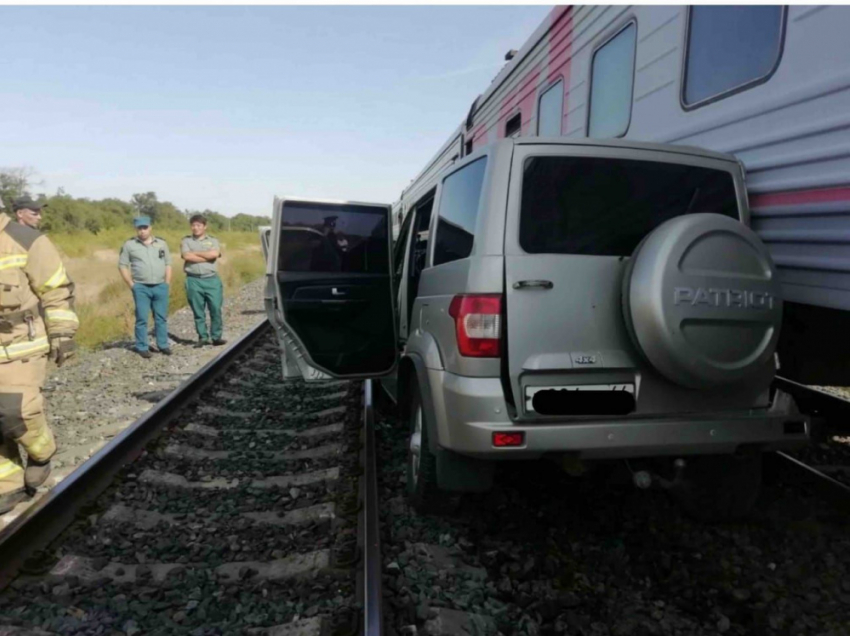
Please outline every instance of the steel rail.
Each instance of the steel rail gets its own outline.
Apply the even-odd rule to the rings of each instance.
[[[850,432],[850,401],[819,389],[798,383],[789,379],[778,376],[774,380],[774,386],[792,396],[801,412],[812,417],[812,427],[811,436],[813,442],[823,441],[831,435]],[[778,451],[767,456],[775,463],[778,475],[804,483],[843,513],[850,513],[850,488],[821,471],[815,466],[811,466],[783,452]]]
[[[825,426],[825,430],[816,430],[812,432],[816,435],[827,433],[850,433],[850,401],[830,393],[780,377],[776,377],[774,383],[776,387],[790,394],[795,400],[800,411],[820,419]]]
[[[9,525],[0,535],[0,590],[6,587],[15,577],[26,560],[35,552],[45,547],[74,520],[75,515],[109,485],[120,470],[139,455],[148,441],[170,422],[177,413],[221,375],[247,349],[268,331],[269,323],[264,319],[243,336],[229,346],[118,435]]]
[[[799,481],[811,486],[814,491],[843,513],[850,513],[850,487],[811,466],[780,451],[776,451],[772,456],[781,464],[780,478],[784,478],[790,474],[795,481]]]
[[[380,545],[376,453],[374,427],[373,382],[368,378],[364,383],[364,442],[365,464],[364,471],[365,481],[364,504],[364,535],[365,557],[363,561],[364,599],[363,620],[363,636],[383,636],[382,585],[382,563]]]

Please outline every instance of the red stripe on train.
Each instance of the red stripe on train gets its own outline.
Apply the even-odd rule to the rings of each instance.
[[[554,7],[550,13],[551,25],[549,36],[549,55],[543,69],[547,82],[551,81],[559,74],[563,75],[565,96],[562,115],[562,132],[566,127],[566,117],[570,84],[570,76],[572,37],[572,5]],[[538,65],[519,80],[519,86],[502,99],[499,116],[495,124],[497,140],[504,137],[503,121],[519,106],[521,117],[521,134],[528,134],[531,115],[540,85],[538,79],[542,72]],[[470,135],[474,147],[479,147],[488,141],[488,130],[483,123]],[[557,38],[565,32],[566,36],[560,43]],[[558,46],[563,47],[557,52]],[[553,56],[553,51],[557,51]]]
[[[530,118],[536,97],[536,91],[540,74],[539,64],[519,80],[518,86],[503,98],[500,107],[500,113],[497,122],[497,139],[505,138],[505,127],[504,123],[509,117],[514,115],[518,107],[521,125],[521,134],[526,135],[529,131]]]
[[[573,33],[572,31],[573,13],[570,6],[561,6],[552,11],[552,28],[550,29],[549,44],[548,82],[555,80],[559,75],[563,76],[564,82],[562,88],[564,96],[562,107],[561,135],[567,130],[567,114],[569,110],[570,75],[571,67]],[[563,38],[559,40],[563,33]]]
[[[772,207],[813,203],[824,203],[850,201],[850,187],[831,188],[812,190],[768,193],[751,195],[749,199],[751,207],[756,208]]]

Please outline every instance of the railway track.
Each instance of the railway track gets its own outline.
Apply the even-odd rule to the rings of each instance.
[[[276,344],[266,323],[260,324],[129,428],[6,529],[0,541],[0,634],[260,634],[296,636],[347,635],[366,627],[366,633],[380,634],[380,586],[368,581],[365,555],[379,563],[374,506],[365,499],[375,476],[374,459],[369,453],[371,406],[361,383],[331,382],[314,385],[282,382]]]
[[[812,417],[812,445],[793,453],[775,453],[767,469],[775,475],[805,483],[841,511],[850,514],[850,402],[838,395],[818,388],[806,386],[784,378],[776,378],[776,386],[793,396],[799,409]]]
[[[845,517],[835,515],[850,499],[845,485],[812,468],[811,457],[779,455],[753,518],[745,523],[708,526],[690,521],[660,492],[635,491],[628,476],[613,470],[574,479],[544,463],[506,466],[492,494],[465,497],[460,508],[449,514],[423,516],[410,509],[404,496],[405,428],[392,413],[373,414],[371,383],[282,383],[276,345],[262,324],[193,377],[14,522],[0,538],[0,636],[60,634],[237,634],[300,636],[487,634],[591,634],[842,633],[850,614],[850,548]],[[815,412],[843,413],[844,404],[830,404]]]
[[[632,486],[630,473],[614,463],[574,479],[547,462],[503,464],[492,493],[466,497],[452,514],[422,516],[410,508],[405,497],[405,426],[392,411],[381,412],[378,423],[385,614],[387,635],[493,633],[538,636],[548,634],[835,634],[847,634],[850,623],[850,543],[847,489],[795,456],[777,454],[769,464],[761,496],[750,518],[738,523],[709,524],[693,521],[660,490],[639,491]]]

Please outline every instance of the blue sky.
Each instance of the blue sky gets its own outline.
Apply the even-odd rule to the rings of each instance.
[[[152,190],[181,208],[269,214],[275,193],[392,202],[463,119],[473,99],[488,86],[510,48],[519,48],[548,13],[550,6],[451,7],[6,7],[0,7],[2,78],[0,82],[0,166],[31,166],[45,183],[34,190],[53,193],[60,187],[77,197],[128,199],[133,193]]]

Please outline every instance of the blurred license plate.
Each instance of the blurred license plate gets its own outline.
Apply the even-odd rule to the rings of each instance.
[[[534,411],[532,404],[535,394],[541,391],[591,391],[598,392],[602,391],[609,392],[626,392],[635,395],[634,383],[621,383],[619,384],[600,384],[578,385],[554,386],[542,386],[526,387],[526,409],[530,411]]]

